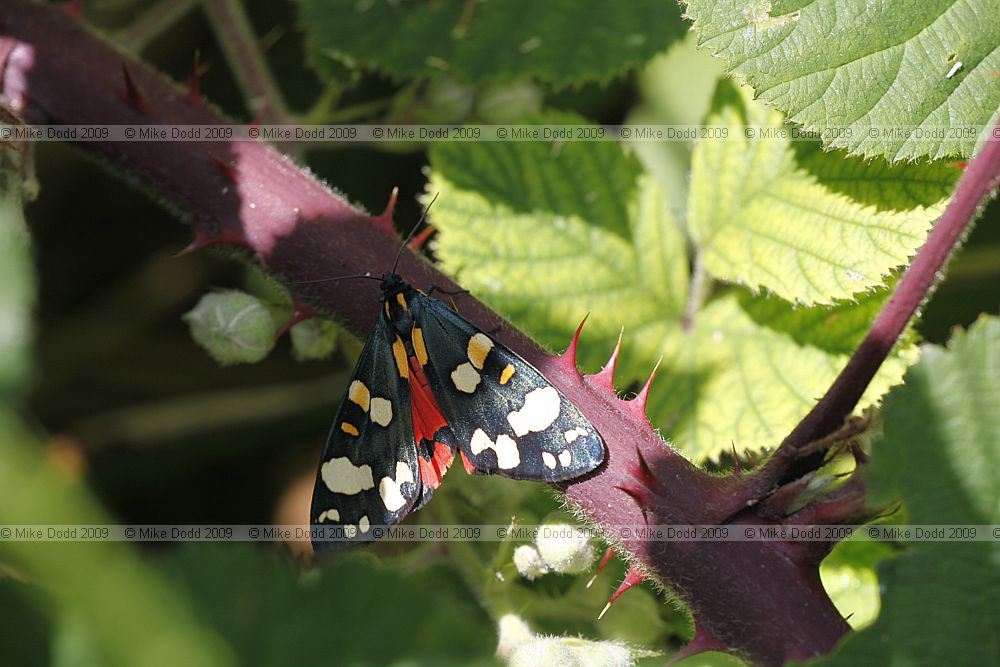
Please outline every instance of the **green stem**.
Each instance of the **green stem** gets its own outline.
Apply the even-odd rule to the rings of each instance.
[[[197,6],[198,0],[161,0],[156,4],[142,12],[134,22],[116,34],[116,42],[128,52],[137,54],[142,52],[148,44],[161,35]]]
[[[248,104],[253,111],[260,111],[264,120],[276,124],[291,124],[292,120],[279,87],[274,79],[259,47],[257,38],[241,4],[236,0],[202,0],[202,6]]]

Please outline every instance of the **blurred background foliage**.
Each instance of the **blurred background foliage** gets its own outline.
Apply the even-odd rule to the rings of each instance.
[[[31,305],[28,259],[35,265],[33,353],[26,340],[0,351],[4,393],[0,523],[292,523],[303,523],[324,436],[360,347],[345,333],[327,361],[298,361],[285,336],[260,364],[219,367],[194,343],[182,316],[213,288],[259,289],[260,278],[224,250],[175,257],[191,233],[157,202],[96,164],[86,153],[58,143],[39,143],[29,169],[6,148],[3,210],[2,317],[21,318]],[[0,549],[0,640],[7,665],[184,664],[493,665],[498,615],[512,611],[525,616],[535,632],[619,640],[670,654],[691,636],[690,620],[678,605],[665,605],[645,586],[626,594],[599,624],[595,617],[625,572],[616,562],[588,589],[585,576],[550,575],[528,583],[510,565],[510,544],[385,544],[315,563],[307,545],[209,545],[31,544]],[[670,2],[648,6],[659,41],[637,40],[635,55],[593,78],[563,71],[550,76],[545,62],[518,72],[516,60],[498,77],[481,75],[488,63],[470,61],[471,82],[424,67],[390,72],[358,66],[365,58],[324,58],[323,44],[303,38],[301,13],[320,12],[338,3],[245,1],[242,6],[282,95],[267,112],[309,122],[385,119],[426,123],[518,119],[547,108],[571,112],[597,123],[640,122],[654,113],[659,122],[700,123],[707,113],[722,66],[695,49],[678,12]],[[206,98],[235,119],[249,121],[266,101],[245,99],[206,13],[190,1],[92,0],[85,2],[85,20],[178,82],[187,79],[196,52]],[[395,219],[404,228],[420,215],[417,194],[426,190],[427,145],[301,144],[299,157],[316,175],[368,210],[380,211],[394,186],[402,193]],[[1000,205],[992,203],[915,325],[922,339],[939,344],[1000,302]],[[559,507],[545,487],[496,479],[472,479],[457,471],[413,521],[421,523],[539,521]],[[668,191],[668,201],[685,202],[691,147],[678,142],[642,160]],[[856,549],[831,562],[872,618],[873,565],[885,554]],[[37,181],[42,194],[24,209],[32,245],[7,240],[25,238],[20,213],[23,183]],[[731,659],[708,655],[691,664],[727,664]],[[451,24],[430,17],[428,30]],[[461,14],[466,3],[440,3]],[[558,29],[572,42],[574,25]],[[636,9],[634,23],[650,26]]]

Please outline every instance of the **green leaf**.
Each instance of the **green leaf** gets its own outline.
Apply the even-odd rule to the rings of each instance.
[[[290,329],[289,334],[291,339],[294,358],[300,361],[313,360],[321,360],[329,357],[336,348],[338,335],[340,328],[336,323],[318,318],[313,318],[297,324]]]
[[[839,542],[821,564],[820,573],[824,588],[838,610],[848,621],[853,629],[858,630],[868,626],[877,618],[879,611],[879,583],[875,568],[878,562],[892,554],[891,548],[878,542],[859,539]]]
[[[220,290],[203,296],[197,305],[183,316],[195,341],[213,356],[216,361],[224,365],[239,363],[255,363],[264,359],[274,346],[277,329],[271,314],[264,302],[249,294],[235,290]]]
[[[956,334],[948,349],[925,347],[921,361],[907,373],[906,382],[887,397],[883,413],[884,429],[882,440],[873,443],[871,463],[866,478],[876,499],[901,498],[912,524],[999,524],[1000,512],[997,495],[1000,482],[1000,319],[982,318],[965,333]],[[848,639],[828,662],[832,664],[997,664],[1000,641],[1000,541],[920,542],[908,546],[903,554],[879,567],[882,611],[874,625]]]
[[[881,162],[865,164],[861,160],[819,151],[817,143],[778,135],[789,131],[779,113],[751,100],[746,89],[738,90],[727,80],[721,80],[705,124],[728,128],[727,139],[699,141],[694,150],[688,214],[688,229],[701,251],[706,269],[720,279],[768,289],[791,301],[828,304],[883,284],[892,269],[905,263],[922,243],[931,224],[941,212],[960,172],[946,165],[888,165]]]
[[[887,296],[885,291],[863,297],[859,304],[842,304],[834,307],[796,308],[778,299],[750,295],[736,291],[710,302],[699,314],[688,332],[677,332],[667,339],[663,365],[655,383],[648,412],[654,425],[660,425],[674,446],[696,461],[715,457],[735,446],[739,451],[776,446],[812,407],[846,363],[853,344],[863,335],[866,324]],[[904,344],[884,363],[862,399],[859,410],[874,403],[890,387],[900,381],[907,365],[914,359],[915,348]]]
[[[284,667],[291,665],[331,664],[358,667],[369,665],[448,666],[496,664],[492,657],[495,646],[495,628],[453,570],[442,567],[424,568],[412,573],[379,561],[366,552],[345,553],[328,559],[315,570],[304,572],[287,558],[244,545],[187,545],[172,555],[166,565],[176,582],[189,591],[202,618],[230,641],[246,665]]]
[[[607,80],[651,58],[685,31],[675,3],[658,0],[634,0],[626,4],[577,2],[570,0],[539,2],[532,0],[442,0],[434,2],[393,2],[382,0],[301,0],[300,16],[311,58],[321,72],[327,69],[331,60],[376,69],[396,79],[423,76],[444,70],[470,82],[531,76],[559,85]]]
[[[664,361],[650,400],[649,418],[688,456],[700,461],[728,450],[734,442],[739,450],[775,446],[814,404],[846,362],[888,295],[884,289],[860,296],[856,303],[797,309],[785,300],[730,290],[693,313],[693,322],[684,317],[690,276],[684,239],[657,180],[640,172],[636,161],[608,142],[435,144],[431,150],[432,175],[427,191],[441,193],[430,215],[440,232],[435,248],[444,268],[464,286],[553,349],[565,348],[577,323],[590,311],[580,351],[583,367],[595,370],[605,361],[621,327],[626,328],[623,359],[616,377],[619,387],[645,378],[661,354]],[[868,406],[901,377],[914,349],[905,341],[882,369],[862,402]],[[553,123],[580,122],[556,116]],[[875,197],[856,188],[858,197]]]
[[[116,541],[68,541],[28,539],[0,541],[0,555],[35,583],[34,591],[64,626],[58,647],[58,664],[88,664],[99,651],[102,665],[122,666],[135,664],[140,655],[142,665],[169,667],[180,665],[222,667],[233,664],[229,650],[211,630],[199,626],[185,598],[169,587],[157,572],[143,563],[129,545]],[[82,535],[80,526],[106,526],[114,523],[79,483],[71,482],[44,460],[42,444],[29,434],[17,416],[0,405],[0,525],[59,526]]]
[[[1000,48],[1000,15],[995,0],[896,0],[888,3],[857,0],[686,0],[686,15],[693,20],[699,43],[723,58],[733,72],[753,86],[760,98],[788,112],[790,120],[810,129],[824,131],[830,146],[849,149],[852,154],[879,155],[895,160],[954,155],[967,156],[992,127],[1000,97]],[[919,130],[927,139],[885,133],[888,128]],[[950,129],[978,125],[983,131],[968,136]]]
[[[566,347],[576,326],[589,311],[585,337],[593,354],[582,351],[584,365],[596,368],[605,360],[623,324],[629,329],[629,345],[647,343],[651,358],[667,327],[683,311],[687,277],[685,243],[659,187],[651,178],[639,178],[639,164],[611,142],[435,143],[430,153],[433,170],[428,192],[441,193],[430,215],[441,233],[435,248],[443,267],[480,298],[523,325],[553,350]],[[577,117],[550,116],[538,122],[582,123]]]
[[[34,275],[27,230],[23,215],[23,185],[22,156],[17,147],[0,144],[0,400],[13,398],[27,378],[31,368],[30,342],[31,338],[31,312],[34,302]]]

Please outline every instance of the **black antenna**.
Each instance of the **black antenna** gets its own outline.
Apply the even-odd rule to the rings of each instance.
[[[376,277],[369,274],[352,274],[354,275],[349,275],[330,278],[317,279],[300,281],[292,281],[286,284],[295,285],[338,281],[342,280],[349,279],[361,278],[381,281],[381,278]]]
[[[403,251],[421,224],[425,219],[429,210],[436,200],[439,194],[440,193],[436,193],[432,199],[424,209],[418,221],[410,231],[403,241],[398,252],[392,269],[392,273],[395,274]]]

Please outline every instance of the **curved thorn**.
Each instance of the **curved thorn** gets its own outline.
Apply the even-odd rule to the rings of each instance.
[[[600,573],[615,555],[615,551],[609,547],[605,552],[593,575],[584,588],[590,588]]]
[[[623,337],[624,327],[622,327],[617,342],[611,355],[608,361],[599,373],[587,376],[588,381],[593,384],[607,389],[614,393],[614,374],[620,351]]]
[[[584,317],[577,329],[569,346],[565,352],[561,356],[569,360],[575,369],[576,365],[576,357],[578,342],[583,328],[589,316],[589,311]]]
[[[399,191],[399,187],[393,187],[388,201],[382,213],[371,220],[375,225],[392,234],[396,234],[393,222],[393,217],[398,197]]]
[[[638,462],[638,469],[631,471],[634,478],[643,483],[645,487],[650,489],[659,495],[664,496],[666,492],[661,483],[660,480],[652,470],[641,450],[637,446],[636,451]]]
[[[695,624],[695,632],[691,641],[687,644],[666,663],[668,666],[695,655],[705,652],[711,651],[726,652],[728,648],[725,643],[718,639],[700,623],[696,619]]]
[[[647,381],[636,397],[632,401],[641,411],[643,415],[645,415],[647,402],[651,387],[656,375],[661,362],[662,362],[662,355],[657,362]]]
[[[189,103],[193,105],[200,106],[204,105],[199,83],[200,75],[200,51],[196,48],[194,56],[191,73],[188,80],[188,89],[186,97]]]
[[[222,159],[212,153],[208,153],[210,158],[217,169],[227,181],[234,184],[237,182],[237,178],[235,166],[231,163]]]
[[[646,577],[643,573],[634,566],[630,566],[625,577],[599,615],[597,620],[600,620],[618,598],[628,590],[639,583]]]
[[[125,90],[124,99],[135,110],[148,115],[152,110],[148,101],[143,97],[132,79],[127,66],[125,62],[122,62],[121,67],[125,85]]]

